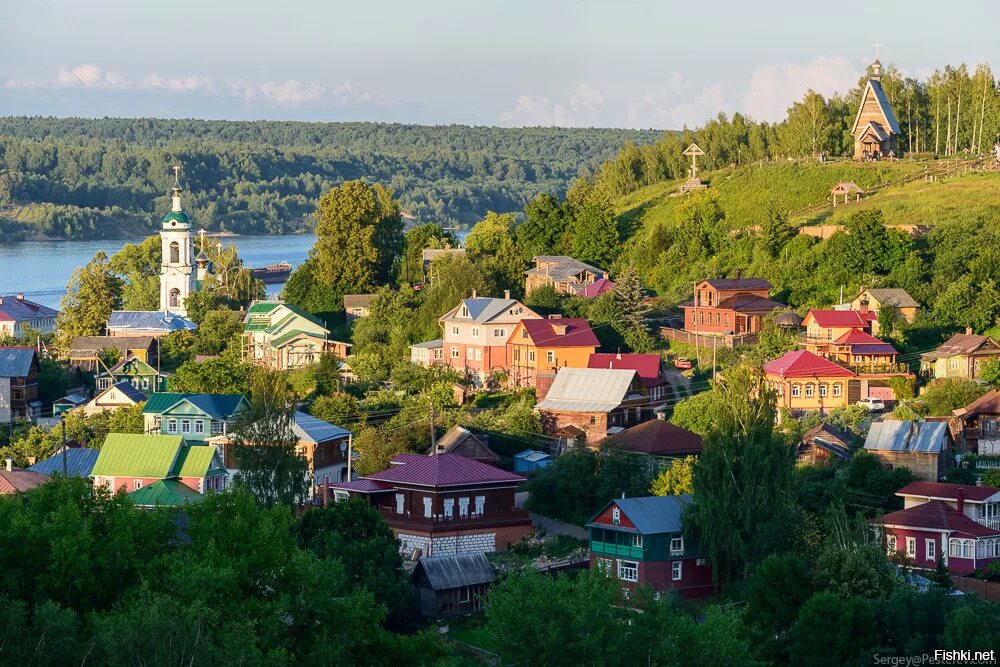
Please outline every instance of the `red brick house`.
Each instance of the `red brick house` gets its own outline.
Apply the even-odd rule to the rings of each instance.
[[[658,402],[667,398],[669,389],[667,371],[662,357],[658,354],[622,353],[597,353],[591,354],[588,363],[588,368],[606,368],[634,370],[645,387],[649,390],[650,398],[653,402]]]
[[[770,299],[771,283],[765,279],[752,279],[735,278],[706,280],[696,285],[692,302],[680,305],[684,312],[684,330],[692,333],[707,334],[728,334],[739,335],[758,332],[762,318],[785,306]]]
[[[402,553],[408,556],[418,551],[421,556],[435,556],[461,553],[492,552],[520,541],[532,528],[528,512],[515,508],[514,495],[516,487],[526,478],[456,454],[442,453],[432,455],[400,454],[393,458],[389,468],[355,480],[331,485],[335,499],[341,500],[353,495],[362,496],[381,513],[400,540]]]
[[[650,398],[650,393],[634,370],[601,368],[560,368],[550,387],[544,388],[539,384],[535,389],[540,399],[535,408],[540,412],[544,429],[550,434],[572,425],[584,432],[588,443],[596,444],[608,435],[652,418],[654,414],[654,405]]]
[[[672,592],[686,599],[708,596],[715,590],[711,569],[698,547],[685,537],[682,531],[681,518],[684,507],[692,500],[690,495],[679,495],[619,499],[613,500],[594,516],[587,525],[590,535],[591,566],[620,581],[625,598],[639,585],[648,584],[657,596]]]

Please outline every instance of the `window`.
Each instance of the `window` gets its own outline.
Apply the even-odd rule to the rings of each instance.
[[[455,500],[452,498],[448,498],[443,500],[444,514],[445,518],[450,518],[454,516],[454,510]]]
[[[621,514],[620,510],[617,506],[612,509],[612,520],[613,524],[618,525],[620,524]]]
[[[470,347],[471,348],[467,348],[467,359],[470,360],[474,359],[474,349]]]
[[[620,560],[618,563],[618,578],[623,581],[632,582],[638,582],[638,563],[634,561],[628,561]]]
[[[459,352],[458,348],[453,346],[452,348],[451,346],[451,357],[457,359],[459,356]]]
[[[204,422],[201,420],[196,420],[194,423],[195,434],[204,434]]]
[[[842,385],[839,383],[837,383],[833,385],[833,397],[840,397],[842,394]]]
[[[829,328],[825,329],[826,334],[826,338],[828,341],[833,340],[833,330]]]
[[[137,490],[141,489],[144,483],[140,480],[135,480],[134,483],[134,489]]]
[[[468,517],[469,513],[469,497],[459,498],[459,515],[462,517]]]
[[[555,363],[555,352],[551,350],[549,350],[546,354],[546,359],[548,363]]]
[[[536,354],[534,350],[529,350],[528,353],[528,361],[531,362],[535,362],[536,358]]]
[[[177,288],[172,288],[169,293],[169,305],[172,307],[180,307],[180,290]]]
[[[475,496],[475,514],[480,515],[484,513],[485,500],[485,496]]]
[[[810,384],[806,384],[805,387],[805,398],[809,398],[813,397],[814,393],[814,385]]]
[[[592,425],[596,425],[597,421],[596,415],[590,415],[589,420],[589,424]]]
[[[459,327],[457,326],[453,326],[451,330],[451,333],[454,335],[458,335],[459,333]]]
[[[672,537],[670,544],[670,555],[679,555],[683,554],[684,546],[683,537]]]
[[[422,497],[423,505],[424,517],[429,518],[432,516],[432,503],[433,499],[430,497]]]
[[[177,433],[177,420],[171,417],[168,421],[168,433]]]
[[[956,359],[949,359],[948,363],[948,367],[950,370],[954,370],[958,368],[958,363]]]
[[[795,398],[799,397],[801,392],[801,388],[799,384],[793,384],[791,387],[791,396]]]
[[[819,393],[820,397],[826,397],[828,392],[828,388],[827,384],[824,383],[819,385]]]
[[[936,543],[934,539],[925,539],[925,555],[927,560],[936,560]]]
[[[853,359],[854,363],[858,364],[862,363],[863,358],[862,355],[855,354],[854,356],[853,354]]]
[[[526,329],[522,328],[520,338],[525,339],[529,338],[528,337],[528,333]]]
[[[172,241],[169,246],[170,262],[176,264],[180,262],[180,247],[178,241]]]
[[[673,561],[671,569],[672,571],[672,581],[678,581],[682,579],[682,569],[683,561]]]
[[[480,348],[476,348],[474,357],[476,361],[481,361],[482,359],[482,351]]]
[[[461,316],[464,317],[468,317],[469,315],[469,311],[467,307],[463,305],[462,309],[461,310]]]
[[[181,419],[181,432],[186,434],[191,432],[191,421],[188,419]]]
[[[211,435],[218,435],[224,433],[224,423],[214,419],[211,423]]]
[[[631,535],[631,541],[632,547],[638,548],[642,548],[643,542],[642,535],[636,534]]]
[[[895,535],[891,534],[887,536],[887,552],[891,555],[895,554],[897,550],[897,539]]]
[[[396,507],[395,508],[397,514],[402,514],[404,510],[404,500],[405,496],[401,493],[397,493],[395,496]]]
[[[472,330],[472,336],[475,337],[479,337],[479,333],[480,331],[478,327],[473,327]]]
[[[513,358],[514,362],[520,362],[521,358],[520,352],[520,348],[516,347],[515,346],[513,353]]]
[[[911,558],[916,556],[916,539],[913,537],[906,537],[906,555]]]
[[[494,337],[502,338],[506,338],[506,333],[505,329],[494,329],[493,332]]]

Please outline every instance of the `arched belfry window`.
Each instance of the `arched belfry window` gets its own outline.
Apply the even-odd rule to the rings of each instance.
[[[180,307],[180,291],[177,287],[170,290],[169,297],[169,307]]]
[[[180,249],[178,241],[172,241],[169,246],[170,262],[175,264],[180,262]]]

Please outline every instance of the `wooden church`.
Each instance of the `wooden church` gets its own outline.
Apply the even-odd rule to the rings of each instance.
[[[852,131],[855,140],[854,151],[854,159],[863,161],[878,160],[891,155],[898,156],[897,139],[901,131],[881,83],[881,63],[877,58],[872,65],[872,73],[866,85]]]

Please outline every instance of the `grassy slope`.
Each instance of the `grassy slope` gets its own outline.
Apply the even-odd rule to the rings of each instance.
[[[829,200],[829,190],[839,181],[853,181],[864,189],[885,185],[882,190],[858,204],[824,211],[793,215],[793,220],[799,224],[836,223],[860,207],[882,208],[888,224],[927,223],[968,216],[976,211],[995,206],[1000,199],[1000,173],[970,174],[927,184],[920,180],[903,185],[892,185],[910,176],[922,174],[927,164],[933,168],[941,163],[908,162],[874,163],[833,162],[824,164],[807,163],[754,165],[708,173],[706,177],[734,228],[760,224],[771,210],[797,211]],[[617,201],[617,212],[632,226],[639,228],[673,220],[675,207],[684,199],[670,196],[678,188],[679,180],[650,185]]]

